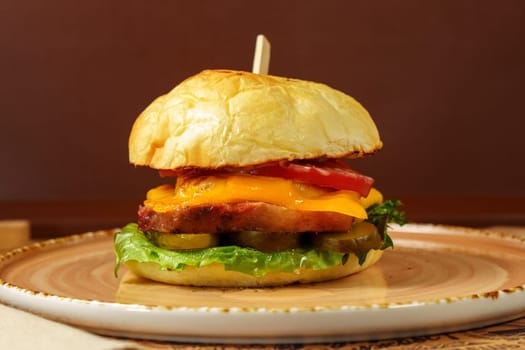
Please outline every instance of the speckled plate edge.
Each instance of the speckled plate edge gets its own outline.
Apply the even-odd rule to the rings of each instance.
[[[403,303],[375,304],[366,306],[316,307],[305,309],[292,307],[284,309],[251,308],[181,307],[150,306],[134,304],[124,304],[62,297],[25,289],[11,284],[0,279],[0,299],[7,304],[48,318],[83,328],[98,333],[123,337],[177,341],[229,343],[300,343],[367,340],[440,333],[475,328],[515,319],[525,315],[525,285],[478,294],[435,300],[420,300]],[[393,231],[423,234],[435,233],[437,229],[444,233],[485,235],[515,241],[519,244],[525,244],[525,239],[492,231],[442,225],[410,224],[402,227],[394,226]],[[80,244],[86,240],[113,235],[116,230],[104,230],[44,241],[16,249],[0,255],[0,266],[18,255],[32,250],[69,244]]]

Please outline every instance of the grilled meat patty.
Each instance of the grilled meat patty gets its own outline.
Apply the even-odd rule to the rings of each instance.
[[[214,233],[248,231],[283,232],[333,232],[346,231],[350,229],[353,221],[352,217],[338,213],[330,212],[303,211],[291,210],[281,206],[260,202],[240,202],[223,204],[182,207],[166,212],[156,212],[149,206],[140,206],[138,213],[138,222],[140,229],[144,231],[153,230],[161,232],[178,233]]]

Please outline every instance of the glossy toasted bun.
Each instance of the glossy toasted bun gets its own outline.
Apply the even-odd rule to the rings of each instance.
[[[137,275],[148,279],[169,284],[198,286],[203,287],[260,287],[279,286],[297,283],[310,283],[331,280],[344,277],[361,271],[376,263],[383,254],[383,250],[371,250],[367,255],[365,262],[360,266],[357,257],[351,254],[345,265],[338,265],[334,267],[322,270],[302,269],[296,272],[290,272],[268,273],[261,277],[257,277],[239,272],[235,271],[226,271],[222,264],[212,264],[202,267],[186,267],[181,271],[161,270],[158,264],[154,263],[142,263],[134,261],[126,261],[125,266]]]
[[[377,151],[382,145],[376,126],[367,111],[353,98],[324,84],[280,77],[225,70],[206,70],[184,81],[167,94],[159,97],[140,114],[133,126],[129,140],[129,158],[131,163],[158,169],[177,169],[189,167],[217,168],[224,166],[244,166],[279,160],[310,159],[324,156],[338,158],[343,157],[354,158]]]

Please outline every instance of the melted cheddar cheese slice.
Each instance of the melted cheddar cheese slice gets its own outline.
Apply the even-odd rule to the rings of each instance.
[[[290,180],[272,177],[241,175],[230,175],[228,176],[214,176],[189,178],[179,177],[176,186],[170,185],[163,185],[149,190],[144,204],[151,207],[157,212],[166,212],[181,206],[193,206],[211,204],[232,203],[244,201],[258,201],[278,205],[295,210],[335,212],[361,219],[367,219],[366,208],[374,204],[382,202],[382,194],[373,188],[366,198],[361,198],[356,192],[344,190],[330,190],[306,184],[297,183]]]

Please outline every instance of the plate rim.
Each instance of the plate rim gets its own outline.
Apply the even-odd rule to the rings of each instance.
[[[314,343],[342,341],[375,340],[409,336],[417,336],[471,329],[511,320],[525,316],[525,284],[495,291],[448,298],[376,304],[309,307],[261,307],[257,308],[235,307],[203,307],[130,304],[60,296],[23,288],[5,281],[0,277],[0,302],[61,322],[73,325],[96,333],[117,337],[207,343],[236,344]],[[79,244],[90,239],[106,239],[119,229],[108,229],[55,238],[31,244],[0,254],[0,271],[20,255],[36,249],[52,249],[60,245]],[[525,238],[506,234],[496,231],[447,225],[421,224],[408,224],[403,227],[392,227],[393,231],[422,234],[472,234],[506,239],[525,244]],[[422,326],[417,321],[429,312],[433,312],[435,318]],[[195,331],[195,325],[201,325],[204,321],[213,331]],[[268,325],[270,329],[258,334],[260,324]],[[377,328],[377,318],[390,319]],[[396,317],[405,317],[409,321],[399,324]],[[123,311],[129,315],[124,324],[121,318]],[[75,316],[70,316],[71,311],[81,311]],[[241,327],[242,331],[232,330],[233,326]],[[319,323],[319,318],[330,321]],[[482,313],[473,313],[481,307]],[[163,320],[165,325],[159,328]]]
[[[519,292],[525,293],[525,283],[514,287],[480,293],[476,293],[438,299],[425,299],[402,302],[374,303],[358,305],[323,306],[282,308],[274,307],[256,307],[252,308],[242,307],[202,307],[155,305],[120,303],[116,301],[104,301],[93,299],[86,299],[55,295],[41,291],[24,288],[3,280],[0,275],[0,289],[10,289],[21,293],[35,296],[50,297],[69,303],[95,304],[116,307],[124,307],[133,306],[134,309],[141,308],[146,310],[183,311],[191,310],[195,312],[211,312],[228,310],[228,312],[248,313],[253,312],[289,313],[291,311],[295,312],[330,311],[365,310],[380,308],[414,307],[423,304],[427,305],[456,302],[475,299],[496,299],[508,294]],[[72,244],[79,244],[88,240],[108,238],[118,232],[121,228],[108,229],[91,231],[54,238],[32,243],[0,253],[0,273],[4,266],[22,254],[26,254],[32,251],[58,248]],[[525,237],[514,234],[508,234],[493,230],[442,224],[410,223],[403,225],[393,224],[389,226],[389,231],[416,234],[456,234],[475,235],[521,242],[520,243],[525,245]],[[431,232],[437,229],[441,232]],[[0,293],[0,302],[2,298]]]

